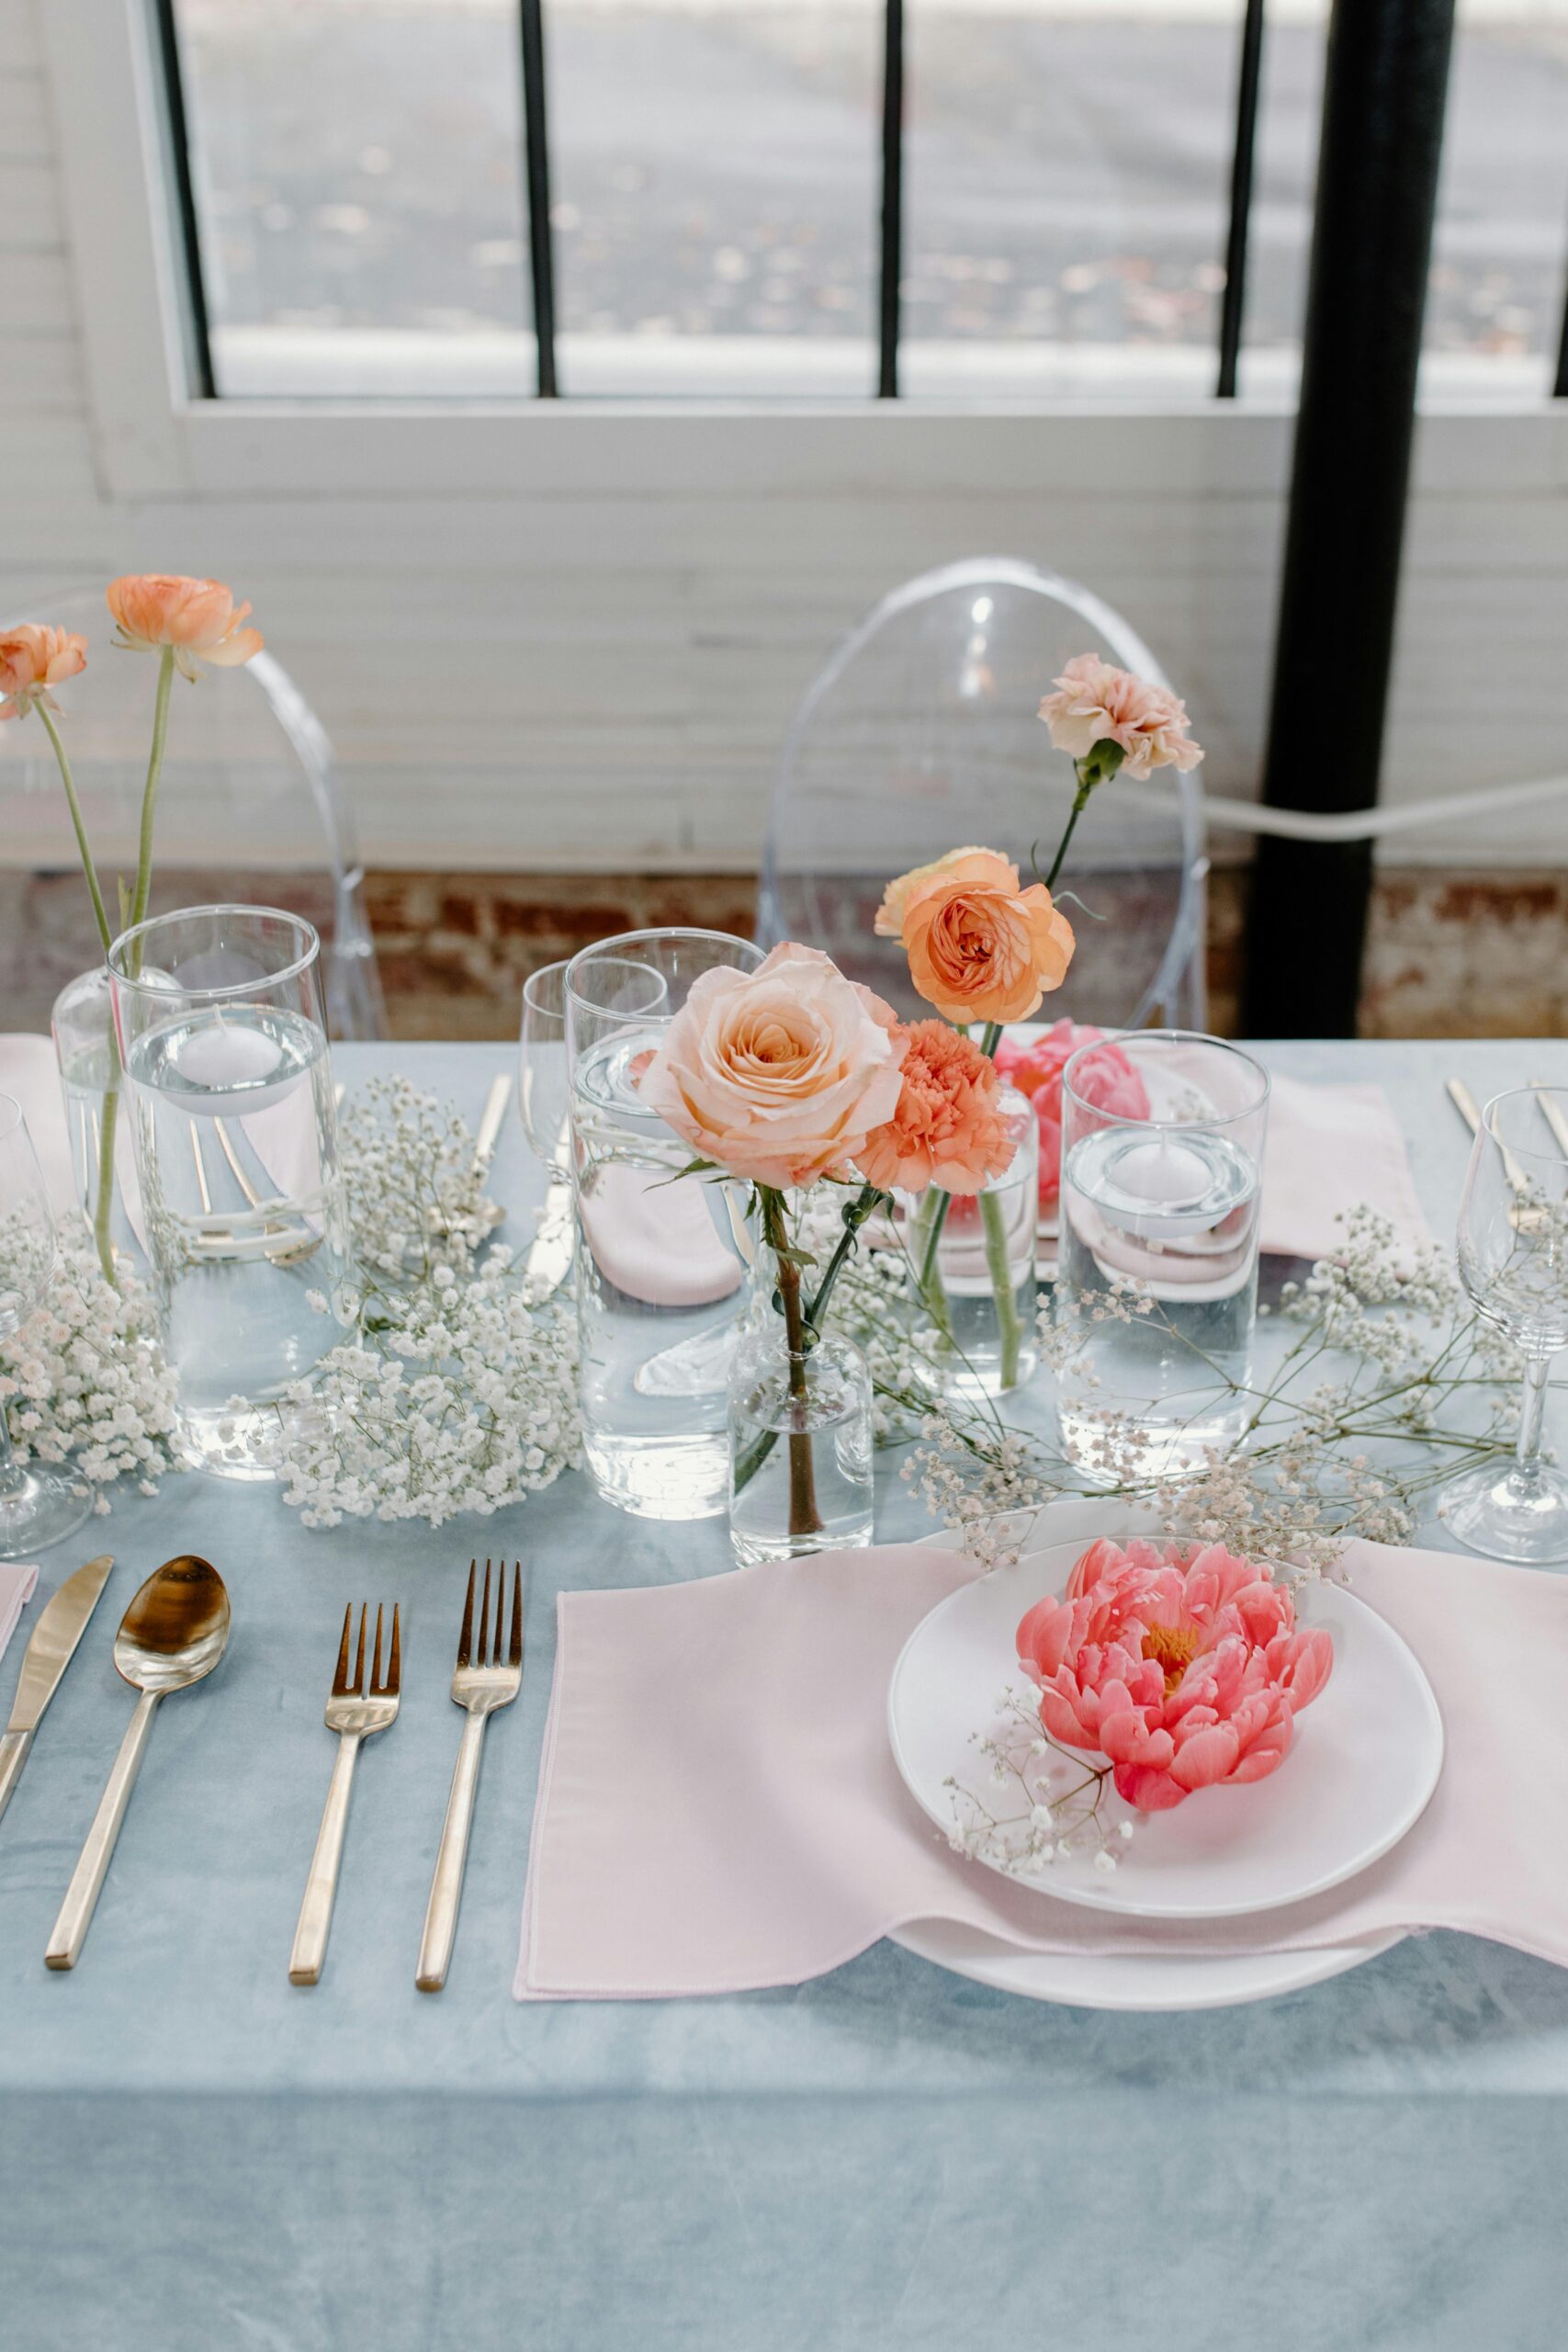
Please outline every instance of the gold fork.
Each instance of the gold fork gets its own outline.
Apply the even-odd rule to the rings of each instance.
[[[451,1693],[454,1702],[468,1712],[453,1776],[423,1928],[416,1975],[418,1990],[439,1991],[445,1984],[454,1941],[485,1728],[490,1714],[518,1696],[523,1661],[523,1624],[520,1563],[514,1565],[510,1631],[505,1664],[502,1662],[505,1584],[504,1562],[501,1562],[492,1638],[489,1634],[491,1568],[488,1557],[476,1644],[473,1633],[477,1560],[472,1562]]]
[[[389,1726],[398,1714],[400,1682],[400,1611],[394,1605],[386,1679],[382,1679],[383,1608],[378,1604],[369,1686],[365,1679],[367,1604],[361,1607],[356,1656],[352,1681],[348,1670],[353,1605],[346,1608],[337,1664],[325,1716],[326,1728],[339,1734],[339,1746],[299,1916],[289,1966],[289,1982],[302,1986],[318,1983],[326,1953],[357,1751],[363,1739]]]

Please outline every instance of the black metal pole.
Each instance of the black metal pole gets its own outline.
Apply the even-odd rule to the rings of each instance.
[[[1238,71],[1235,135],[1233,154],[1224,284],[1220,319],[1218,398],[1235,398],[1245,300],[1247,258],[1263,48],[1265,0],[1247,0]]]
[[[1455,0],[1335,0],[1329,33],[1311,271],[1263,789],[1267,804],[1312,811],[1348,811],[1376,802],[1393,647],[1419,358]],[[1354,1035],[1371,875],[1371,843],[1305,843],[1260,841],[1248,915],[1241,1026],[1252,1036]]]
[[[519,0],[522,59],[525,153],[533,307],[536,344],[536,381],[539,397],[557,396],[553,244],[551,230],[545,57],[541,0]]]
[[[1568,398],[1568,300],[1565,300],[1552,396],[1558,398]]]
[[[162,71],[172,164],[179,243],[185,267],[190,353],[195,393],[205,400],[215,397],[216,390],[187,115],[185,101],[180,46],[173,0],[155,0],[154,22]]]
[[[902,258],[902,151],[904,103],[904,30],[903,0],[886,0],[882,137],[882,201],[881,208],[878,397],[897,398]]]

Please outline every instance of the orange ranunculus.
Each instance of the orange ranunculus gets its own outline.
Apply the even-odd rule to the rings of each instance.
[[[1072,929],[1042,884],[1021,889],[1017,867],[989,849],[961,851],[890,886],[884,910],[896,909],[915,989],[941,1015],[956,1023],[1016,1022],[1027,1019],[1065,977],[1076,944]]]
[[[197,678],[198,661],[223,667],[243,665],[263,648],[264,640],[258,629],[243,626],[252,608],[248,602],[236,608],[229,587],[213,580],[153,574],[123,576],[109,583],[106,601],[119,630],[119,642],[136,650],[173,650],[176,664],[187,680]]]
[[[51,626],[26,623],[0,635],[0,722],[24,716],[39,702],[55,710],[57,707],[48,688],[79,673],[85,666],[87,642],[85,637]]]
[[[933,1183],[953,1194],[979,1193],[988,1178],[1005,1172],[1015,1150],[998,1107],[1000,1082],[996,1065],[970,1040],[940,1021],[924,1021],[897,1028],[893,1035],[905,1042],[900,1094],[892,1118],[870,1135],[855,1159],[865,1181],[883,1189],[919,1193]]]

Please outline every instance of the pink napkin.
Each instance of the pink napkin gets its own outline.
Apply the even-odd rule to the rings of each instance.
[[[700,1194],[690,1183],[671,1182],[666,1175],[610,1164],[596,1170],[592,1193],[579,1192],[579,1216],[599,1272],[625,1295],[651,1306],[677,1307],[714,1304],[734,1294],[743,1279],[739,1257],[720,1238],[713,1219],[725,1214],[724,1194],[711,1186]]]
[[[1359,1204],[1389,1216],[1410,1255],[1430,1245],[1432,1236],[1416,1196],[1402,1133],[1382,1089],[1374,1085],[1314,1085],[1275,1075],[1272,1082],[1265,1151],[1261,1214],[1262,1250],[1314,1260],[1332,1255],[1344,1245],[1343,1214]]]
[[[1568,1656],[1568,1578],[1437,1554],[1352,1544],[1347,1562],[1356,1591],[1399,1631],[1427,1670],[1445,1720],[1443,1777],[1424,1815],[1396,1849],[1348,1883],[1305,1903],[1246,1919],[1141,1925],[1050,1900],[953,1853],[903,1786],[890,1754],[885,1709],[891,1669],[910,1630],[970,1572],[954,1555],[911,1545],[826,1555],[671,1587],[560,1595],[556,1672],[532,1841],[516,1994],[519,1998],[674,1996],[795,1984],[834,1968],[902,1924],[934,1918],[958,1922],[1026,1950],[1091,1954],[1179,1950],[1193,1954],[1340,1946],[1394,1929],[1441,1926],[1483,1935],[1568,1966],[1568,1872],[1562,1860],[1562,1662]]]
[[[31,1597],[37,1584],[39,1572],[36,1565],[25,1563],[0,1563],[0,1658],[3,1657],[18,1622],[22,1609]]]

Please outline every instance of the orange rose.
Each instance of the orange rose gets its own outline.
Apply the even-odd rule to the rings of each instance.
[[[52,710],[58,708],[48,688],[81,673],[86,664],[86,638],[47,625],[23,624],[0,636],[0,722],[24,716],[39,702]]]
[[[998,854],[981,847],[971,846],[948,852],[939,859],[907,872],[887,886],[873,926],[877,936],[904,939],[904,917],[915,892],[935,878],[962,875],[965,879],[1005,879],[1015,892],[1018,885],[1017,868]]]
[[[140,651],[172,649],[176,665],[188,680],[197,677],[197,662],[204,661],[216,666],[238,666],[249,661],[265,644],[259,630],[243,626],[252,608],[248,602],[236,608],[229,587],[212,580],[153,574],[123,576],[111,582],[107,592],[107,605],[118,628],[120,643]]]
[[[1072,929],[1042,884],[1021,889],[1016,865],[991,850],[971,849],[956,853],[892,885],[884,902],[885,911],[896,910],[915,989],[937,1012],[954,1023],[1017,1022],[1031,1017],[1046,991],[1061,986],[1076,946]]]

